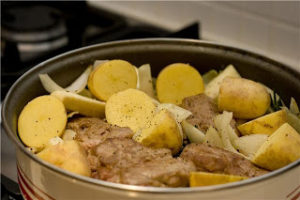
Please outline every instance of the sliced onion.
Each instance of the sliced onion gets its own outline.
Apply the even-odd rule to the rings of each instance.
[[[66,91],[78,93],[80,92],[86,87],[89,76],[90,72],[91,74],[92,68],[91,66],[90,66],[69,86],[65,88]]]
[[[51,93],[55,91],[66,91],[78,93],[82,91],[86,87],[89,75],[91,73],[92,67],[90,66],[69,86],[65,88],[63,88],[53,81],[48,74],[39,74],[39,77],[43,86],[47,92]]]
[[[181,123],[182,121],[186,119],[191,115],[193,114],[190,111],[175,105],[176,104],[166,103],[161,103],[163,104],[158,104],[158,105],[157,109],[160,110],[165,109],[169,111],[173,115],[177,122]]]
[[[93,70],[94,70],[100,65],[105,63],[109,61],[110,60],[95,60],[93,66]]]
[[[65,90],[57,84],[50,78],[48,74],[39,74],[39,77],[42,84],[45,90],[49,92],[50,93],[57,90]]]
[[[149,95],[150,97],[155,98],[153,86],[151,72],[151,68],[149,64],[144,64],[138,68],[138,73],[137,71],[138,77],[138,81],[137,88]]]
[[[184,120],[181,124],[183,129],[184,135],[185,133],[191,143],[203,143],[205,139],[205,134],[203,132],[196,128],[191,124]]]

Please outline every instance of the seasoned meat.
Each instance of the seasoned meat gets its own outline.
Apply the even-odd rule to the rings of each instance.
[[[193,163],[188,161],[184,161],[183,159],[179,158],[175,159],[174,157],[170,159],[163,159],[163,161],[157,159],[152,161],[144,162],[140,164],[133,166],[135,167],[128,168],[122,172],[121,178],[123,183],[127,184],[148,186],[167,187],[165,186],[172,187],[181,187],[188,186],[189,182],[189,175],[190,171],[195,171],[196,169]]]
[[[199,94],[197,95],[188,97],[184,99],[183,99],[181,107],[182,107],[192,112],[192,114],[187,120],[188,122],[199,129],[204,132],[208,131],[207,130],[210,126],[214,127],[214,122],[213,120],[216,115],[219,114],[217,105],[216,104],[212,99],[204,94]],[[236,122],[233,118],[230,123],[230,124],[239,136],[239,132],[236,127]]]
[[[128,128],[123,128],[111,125],[98,118],[93,118],[83,117],[81,118],[77,118],[73,120],[67,124],[67,128],[74,130],[77,134],[75,139],[80,142],[80,143],[87,151],[93,147],[104,141],[105,139],[110,138],[130,138],[133,136],[133,132]]]
[[[251,162],[239,155],[219,148],[213,147],[208,146],[203,144],[195,144],[193,143],[186,146],[180,156],[182,159],[193,161],[197,168],[197,171],[201,171],[219,173],[229,174],[249,177],[253,177],[265,174],[268,172],[255,166]]]
[[[189,123],[203,131],[206,132],[207,130],[210,126],[214,126],[213,118],[218,114],[218,110],[217,106],[213,100],[209,97],[204,94],[199,94],[197,95],[188,97],[183,99],[182,104],[181,106],[186,109],[192,112],[192,116],[190,116],[187,120]]]
[[[91,153],[90,157],[95,157],[98,161],[96,168],[98,173],[94,173],[93,177],[112,182],[147,186],[176,187],[188,185],[189,172],[197,170],[192,162],[173,158],[170,149],[155,149],[143,146],[131,139],[123,138],[115,138],[113,139],[108,139],[98,145]]]

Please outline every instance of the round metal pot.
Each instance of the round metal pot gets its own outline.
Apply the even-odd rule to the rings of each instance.
[[[262,56],[243,50],[213,43],[195,40],[171,39],[139,39],[106,43],[87,47],[76,50],[57,56],[42,63],[31,69],[15,82],[9,91],[2,105],[2,124],[5,130],[16,146],[17,152],[17,161],[19,185],[25,199],[147,199],[171,199],[175,200],[190,199],[291,199],[300,193],[300,159],[282,168],[262,176],[238,182],[223,185],[191,188],[163,188],[147,187],[117,184],[81,176],[70,173],[41,160],[27,150],[19,138],[17,132],[17,119],[23,107],[32,99],[37,96],[47,94],[39,81],[38,74],[47,72],[60,86],[67,86],[89,65],[98,59],[125,59],[137,66],[147,63],[151,63],[152,73],[155,77],[161,69],[169,64],[177,62],[189,63],[203,73],[211,69],[221,70],[229,64],[233,64],[243,77],[264,83],[278,93],[287,104],[292,96],[299,101],[300,97],[300,73],[287,66]]]

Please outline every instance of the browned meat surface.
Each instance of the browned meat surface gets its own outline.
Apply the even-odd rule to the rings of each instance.
[[[123,138],[116,138],[114,139],[107,139],[96,147],[94,149],[89,157],[93,159],[93,161],[98,161],[94,166],[97,170],[98,173],[94,173],[93,177],[112,182],[137,185],[150,186],[171,187],[188,186],[189,172],[197,170],[192,162],[173,158],[170,149],[156,149],[145,147],[131,139]]]
[[[82,117],[81,118],[77,118],[73,120],[67,124],[67,128],[74,130],[77,134],[75,139],[80,142],[81,145],[88,151],[88,150],[102,142],[108,138],[130,138],[133,136],[133,132],[128,128],[123,128],[111,125],[98,118],[94,118]]]
[[[217,105],[216,104],[212,99],[204,94],[199,94],[197,95],[188,97],[183,99],[181,107],[182,107],[192,112],[192,114],[187,120],[188,122],[202,131],[206,132],[207,130],[210,126],[214,127],[214,123],[213,120],[216,115],[219,114]],[[239,133],[236,127],[236,123],[234,119],[232,119],[231,124],[232,128],[233,127],[237,134],[239,134]]]
[[[205,132],[207,131],[207,130],[210,126],[214,126],[213,119],[218,112],[218,110],[217,106],[212,99],[204,94],[199,94],[197,95],[188,97],[183,99],[182,104],[181,106],[186,109],[192,112],[193,115],[186,120],[194,126]]]
[[[213,147],[208,146],[203,144],[193,144],[193,143],[186,146],[180,156],[182,159],[193,161],[197,168],[197,171],[201,171],[219,173],[229,174],[249,177],[253,177],[265,174],[268,172],[255,166],[251,162],[239,155],[219,148]]]

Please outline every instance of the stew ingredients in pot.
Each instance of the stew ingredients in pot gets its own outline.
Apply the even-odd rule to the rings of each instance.
[[[90,66],[68,87],[64,88],[55,83],[47,74],[39,74],[42,84],[49,95],[37,97],[29,102],[23,109],[18,120],[18,130],[20,139],[37,157],[65,170],[81,175],[116,183],[145,186],[166,187],[193,187],[228,183],[262,175],[282,167],[300,158],[300,114],[296,100],[292,98],[288,109],[277,94],[261,83],[242,78],[232,64],[220,72],[212,70],[202,75],[192,65],[181,63],[173,63],[164,68],[156,78],[152,77],[150,64],[143,65],[139,68],[124,60],[104,60],[95,62],[94,66]]]

